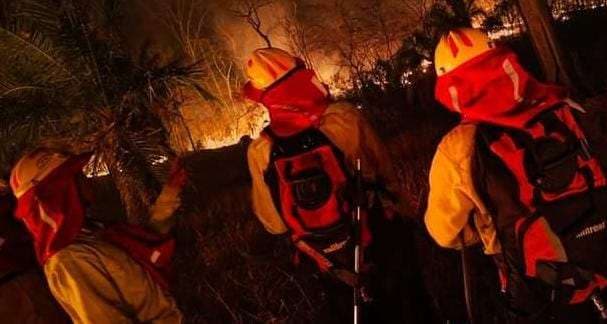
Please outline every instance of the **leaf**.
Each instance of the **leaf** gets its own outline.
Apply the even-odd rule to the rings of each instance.
[[[176,154],[168,142],[175,134],[173,123],[177,116],[180,90],[186,87],[192,89],[203,98],[209,100],[214,98],[201,84],[201,73],[195,65],[187,66],[176,60],[163,67],[149,67],[140,65],[135,54],[125,50],[124,24],[112,23],[115,19],[129,19],[126,11],[120,11],[119,0],[22,0],[16,19],[21,22],[0,30],[0,164],[10,166],[20,154],[39,145],[45,145],[73,152],[91,151],[108,167],[120,193],[131,220],[142,221],[165,172],[164,167],[159,161]]]
[[[20,36],[3,28],[0,28],[0,74],[6,75],[10,75],[16,83],[27,86],[36,86],[49,88],[63,86],[68,83],[76,81],[75,78],[58,58],[57,53],[52,45],[40,34],[33,32],[28,35]]]
[[[5,88],[4,91],[0,92],[0,98],[10,96],[23,95],[20,93],[27,92],[33,92],[46,90],[47,89],[37,86],[14,86],[10,87],[2,86]]]

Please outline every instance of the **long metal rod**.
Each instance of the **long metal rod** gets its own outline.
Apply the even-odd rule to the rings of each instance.
[[[354,223],[356,236],[355,238],[354,261],[354,270],[356,275],[358,275],[360,270],[360,228],[362,201],[361,202],[362,196],[362,183],[361,162],[360,158],[356,160],[357,193],[356,191],[356,207]],[[353,320],[354,324],[359,324],[360,320],[360,293],[359,289],[356,285],[353,290],[353,297],[354,309]]]
[[[475,323],[473,310],[472,287],[470,272],[468,256],[467,250],[465,244],[463,231],[460,233],[461,251],[461,261],[463,278],[464,290],[464,294],[468,319],[470,324],[474,324]]]

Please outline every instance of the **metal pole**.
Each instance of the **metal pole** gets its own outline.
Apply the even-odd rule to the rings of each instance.
[[[595,291],[591,296],[591,300],[593,303],[595,307],[601,316],[603,320],[607,319],[607,307],[601,297],[600,292],[601,291]]]
[[[355,217],[353,221],[355,228],[356,238],[355,236],[354,265],[354,270],[356,275],[359,276],[360,266],[360,226],[362,207],[362,181],[361,162],[360,158],[356,160],[356,187],[357,185],[356,194],[356,204]],[[356,285],[353,290],[353,294],[354,310],[353,318],[354,324],[360,324],[360,300],[361,298],[359,289]]]
[[[473,302],[472,297],[472,289],[468,256],[466,249],[464,238],[463,229],[459,236],[461,244],[461,261],[463,278],[464,288],[464,292],[466,307],[468,318],[470,324],[474,324]]]

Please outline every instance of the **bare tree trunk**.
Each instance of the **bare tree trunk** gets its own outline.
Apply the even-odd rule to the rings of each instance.
[[[563,51],[557,38],[552,24],[553,20],[548,6],[546,0],[518,0],[518,3],[530,34],[533,45],[543,70],[545,78],[549,81],[559,83],[573,88],[572,75],[568,60]]]

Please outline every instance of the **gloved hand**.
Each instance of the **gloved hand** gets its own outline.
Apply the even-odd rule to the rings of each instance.
[[[165,184],[165,187],[178,188],[183,188],[187,181],[187,174],[185,170],[183,161],[181,157],[177,157],[174,161],[169,172],[168,178]]]
[[[186,183],[188,178],[182,160],[178,157],[173,163],[167,180],[164,185],[158,197],[150,209],[150,226],[159,233],[167,233],[172,225],[172,217],[175,212],[181,205],[181,192]]]

